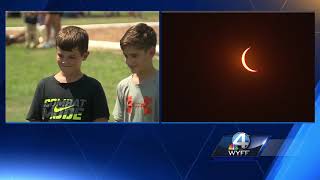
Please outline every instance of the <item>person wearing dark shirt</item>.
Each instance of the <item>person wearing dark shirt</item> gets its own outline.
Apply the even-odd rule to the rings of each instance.
[[[33,100],[28,114],[26,119],[30,121],[51,122],[106,122],[109,118],[109,111],[105,94],[101,84],[95,79],[86,75],[81,72],[81,63],[89,56],[88,47],[89,38],[86,31],[76,26],[69,26],[62,29],[58,34],[56,38],[56,60],[60,70],[58,73],[49,77],[42,79],[37,86]]]

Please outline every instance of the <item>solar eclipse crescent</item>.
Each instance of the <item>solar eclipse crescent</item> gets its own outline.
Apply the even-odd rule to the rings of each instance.
[[[243,52],[242,57],[242,64],[246,70],[250,71],[251,72],[257,72],[257,70],[252,69],[248,67],[245,60],[245,56],[247,52],[251,47],[248,48]]]

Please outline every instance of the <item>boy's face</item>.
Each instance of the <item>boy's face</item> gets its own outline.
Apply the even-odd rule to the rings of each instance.
[[[59,66],[62,72],[67,73],[71,73],[75,72],[80,71],[82,61],[84,61],[87,57],[89,54],[89,52],[86,52],[81,55],[81,54],[77,48],[72,49],[72,51],[64,51],[58,47],[56,48],[57,52],[56,55],[57,55],[56,59]]]
[[[123,53],[125,57],[125,61],[132,73],[137,73],[145,71],[148,68],[152,67],[152,59],[155,53],[155,48],[151,48],[147,50],[134,48],[135,47],[125,47],[127,48],[123,49]]]

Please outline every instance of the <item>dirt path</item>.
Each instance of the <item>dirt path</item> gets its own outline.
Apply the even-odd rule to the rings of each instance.
[[[108,41],[115,42],[119,42],[121,38],[128,28],[106,28],[102,29],[102,28],[100,29],[91,29],[87,30],[88,34],[89,34],[90,40]],[[157,37],[159,40],[159,29],[158,27],[154,27],[154,28],[156,32],[158,37]]]

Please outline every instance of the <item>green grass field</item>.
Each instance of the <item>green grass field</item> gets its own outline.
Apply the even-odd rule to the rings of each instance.
[[[157,12],[143,12],[142,14],[142,18],[134,17],[129,17],[127,12],[120,12],[120,16],[118,17],[107,17],[103,16],[102,12],[90,12],[91,15],[87,17],[72,18],[62,17],[61,21],[62,25],[75,25],[94,24],[98,24],[119,23],[135,22],[139,21],[150,22],[155,22],[159,21],[159,13]],[[23,27],[24,25],[23,19],[18,17],[19,18],[16,18],[8,17],[6,21],[6,26],[9,27]]]
[[[55,61],[55,49],[27,49],[21,44],[6,47],[6,122],[27,122],[25,119],[31,103],[37,83],[43,78],[54,74],[59,71],[59,69]],[[114,106],[116,95],[116,86],[120,80],[128,76],[130,72],[127,67],[120,52],[92,51],[86,62],[85,60],[82,65],[82,71],[86,74],[100,81],[105,91],[108,101],[109,110],[111,115]],[[154,61],[154,64],[157,69],[159,68],[159,61],[157,56]],[[112,122],[113,118],[114,117],[110,116]]]

